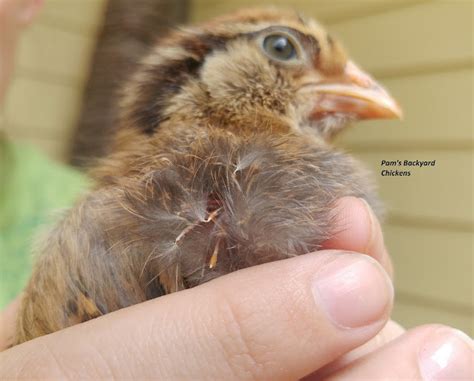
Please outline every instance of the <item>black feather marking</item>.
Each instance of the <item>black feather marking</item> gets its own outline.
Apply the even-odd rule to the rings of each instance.
[[[76,315],[78,311],[78,307],[76,302],[72,299],[67,302],[67,313],[69,316],[72,315]]]
[[[181,41],[179,45],[189,53],[189,57],[179,60],[171,60],[161,65],[151,66],[144,68],[144,72],[148,74],[147,79],[147,83],[142,83],[140,87],[140,92],[133,108],[131,116],[137,127],[145,133],[150,135],[154,133],[161,123],[167,119],[167,115],[163,114],[169,99],[178,93],[184,84],[191,78],[196,78],[199,74],[199,70],[204,62],[207,55],[216,50],[224,49],[226,44],[231,38],[217,35],[206,34],[202,35],[191,36]]]
[[[147,287],[145,291],[146,293],[146,298],[147,300],[155,298],[161,296],[165,295],[166,293],[165,289],[158,279],[156,279],[156,280],[150,283]]]

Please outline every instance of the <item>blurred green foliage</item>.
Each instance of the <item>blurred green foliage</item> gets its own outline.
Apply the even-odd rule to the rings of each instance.
[[[15,144],[0,136],[0,308],[2,308],[18,294],[26,284],[31,268],[31,256],[34,240],[43,227],[50,223],[60,210],[72,205],[73,201],[87,188],[88,182],[85,176],[71,168],[49,160],[36,150],[28,146]]]

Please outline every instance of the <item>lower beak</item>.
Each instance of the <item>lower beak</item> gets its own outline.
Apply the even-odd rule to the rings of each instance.
[[[367,74],[357,67],[353,62],[349,61],[342,76],[329,81],[322,82],[313,88],[320,96],[318,103],[311,114],[314,119],[318,119],[329,114],[341,113],[350,115],[358,119],[383,119],[402,118],[403,113],[400,107],[397,103],[383,87]]]

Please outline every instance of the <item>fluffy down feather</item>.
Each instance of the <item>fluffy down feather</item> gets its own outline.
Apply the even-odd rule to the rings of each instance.
[[[211,134],[204,131],[194,134],[184,133],[180,145],[172,144],[180,137],[162,139],[164,150],[140,156],[145,165],[125,177],[109,178],[109,184],[92,193],[65,215],[61,222],[48,236],[28,288],[18,332],[17,343],[42,335],[163,294],[194,286],[235,270],[316,250],[331,232],[331,208],[337,198],[348,195],[363,197],[377,210],[379,206],[366,172],[350,157],[316,142],[310,144],[306,138],[287,134],[277,139],[260,134],[242,138],[218,129]],[[212,256],[217,260],[212,267]]]

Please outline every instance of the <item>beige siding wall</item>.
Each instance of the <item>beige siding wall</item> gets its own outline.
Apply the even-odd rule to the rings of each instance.
[[[7,97],[3,112],[7,133],[14,140],[32,143],[53,158],[63,161],[68,151],[70,138],[80,109],[83,85],[88,72],[89,63],[93,52],[96,36],[104,10],[106,0],[46,0],[45,5],[37,21],[23,34],[19,47],[17,66],[10,91]]]
[[[469,0],[419,1],[369,0],[274,0],[258,3],[290,6],[318,19],[345,43],[353,59],[388,87],[401,103],[405,112],[405,121],[372,122],[359,125],[348,131],[337,143],[366,162],[374,171],[389,212],[385,228],[386,242],[395,262],[397,296],[394,317],[407,326],[430,322],[448,323],[474,335],[473,320],[473,116],[473,2]],[[201,21],[223,12],[257,3],[249,0],[192,0],[192,19]],[[435,168],[415,169],[410,177],[382,177],[380,162],[384,160],[437,160]]]

